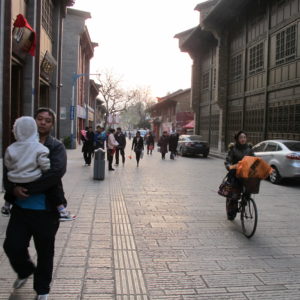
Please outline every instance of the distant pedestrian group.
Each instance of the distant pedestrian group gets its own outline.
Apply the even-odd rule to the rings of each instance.
[[[115,157],[115,166],[118,166],[121,162],[124,166],[126,159],[125,149],[126,147],[126,138],[131,138],[132,132],[124,133],[119,126],[115,132],[115,129],[109,129],[107,132],[102,126],[97,126],[95,133],[93,132],[92,127],[88,127],[84,130],[81,130],[81,139],[83,143],[82,149],[85,165],[90,166],[94,151],[99,148],[106,149],[107,154],[108,168],[109,171],[114,171],[113,165],[113,161]],[[141,132],[137,131],[132,141],[131,149],[135,154],[135,159],[138,168],[143,157],[145,148],[145,146],[147,155],[152,155],[155,147],[155,137],[151,131],[148,131],[144,137],[142,137]],[[174,132],[169,133],[165,130],[157,142],[158,150],[161,154],[161,159],[166,160],[166,154],[170,151],[170,159],[174,160],[177,154],[177,149],[179,137],[178,133]],[[130,154],[128,158],[132,158]]]
[[[82,151],[85,163],[86,166],[90,166],[95,149],[96,150],[100,148],[104,150],[106,148],[107,152],[108,170],[110,171],[114,171],[113,164],[113,160],[115,156],[115,165],[119,165],[120,155],[122,158],[122,164],[125,164],[125,155],[126,139],[125,135],[120,127],[118,127],[116,132],[115,129],[110,129],[106,132],[104,128],[105,127],[97,126],[94,134],[92,127],[86,127],[85,130],[81,130]]]

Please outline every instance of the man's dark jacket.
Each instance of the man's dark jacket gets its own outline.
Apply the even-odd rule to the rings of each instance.
[[[118,143],[119,143],[118,148],[121,149],[125,149],[126,145],[126,138],[124,134],[122,132],[120,133],[117,132],[115,135],[115,138]]]
[[[64,192],[62,182],[62,178],[66,172],[67,164],[67,160],[66,151],[64,145],[59,141],[52,136],[48,136],[44,144],[49,150],[49,156],[51,168],[45,173],[37,180],[33,182],[26,184],[21,185],[28,189],[28,194],[38,194],[42,193],[46,195],[46,206],[47,210],[57,211],[57,205],[62,204],[66,206],[67,202],[64,196]],[[13,204],[15,198],[13,195],[13,190],[16,185],[9,181],[7,177],[7,170],[8,169],[4,168],[4,185],[6,192],[5,199]]]

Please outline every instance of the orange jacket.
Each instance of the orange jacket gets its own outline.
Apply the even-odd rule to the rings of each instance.
[[[244,158],[235,165],[230,167],[232,168],[230,169],[236,169],[236,177],[241,178],[255,178],[264,179],[268,177],[273,171],[272,167],[262,159],[257,157],[249,156],[245,156]]]

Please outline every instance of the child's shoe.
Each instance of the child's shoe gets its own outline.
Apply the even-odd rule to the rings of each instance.
[[[63,222],[66,221],[72,221],[76,219],[76,216],[71,214],[69,211],[65,211],[67,212],[60,212],[60,216],[59,221]]]
[[[10,208],[5,206],[4,205],[1,209],[1,212],[3,216],[8,217],[10,216]]]

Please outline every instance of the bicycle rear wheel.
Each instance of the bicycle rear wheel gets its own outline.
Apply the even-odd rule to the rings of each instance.
[[[242,200],[241,215],[241,221],[243,234],[248,238],[251,238],[254,234],[256,230],[257,224],[257,220],[258,216],[257,209],[255,201],[251,198],[247,198]]]

